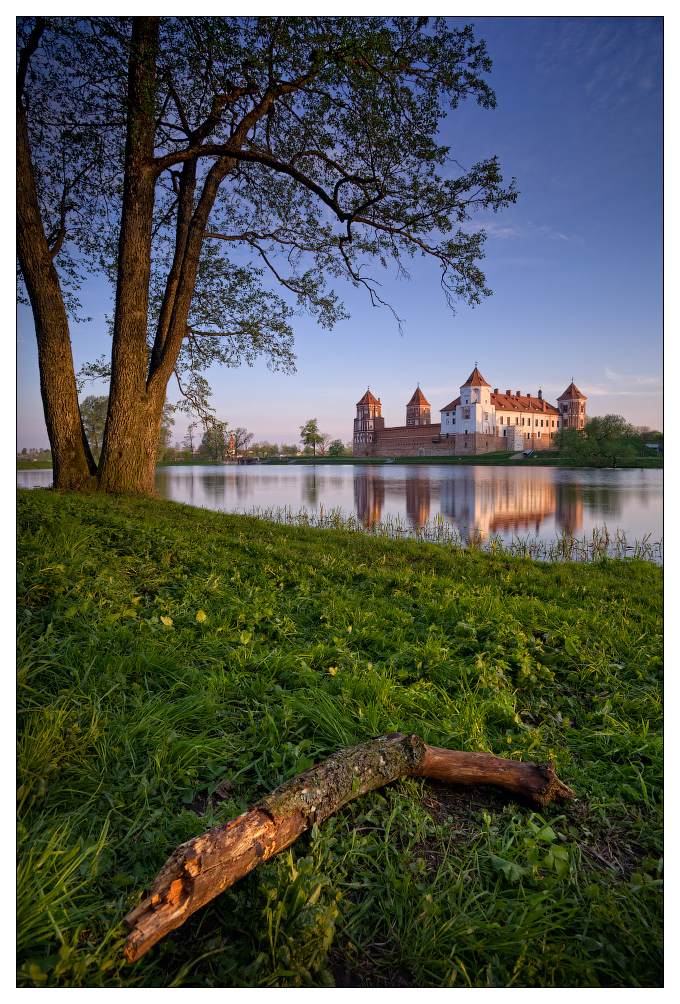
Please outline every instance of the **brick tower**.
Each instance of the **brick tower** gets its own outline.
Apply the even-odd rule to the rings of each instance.
[[[376,399],[368,390],[356,405],[357,413],[354,423],[353,450],[356,456],[369,456],[374,455],[376,439],[376,432],[384,429],[384,420],[381,416],[381,407],[380,398]]]
[[[406,406],[406,425],[409,426],[431,425],[430,409],[430,405],[426,400],[418,384],[418,386],[411,399]]]
[[[561,428],[584,428],[586,420],[586,407],[585,403],[587,399],[578,389],[572,380],[566,391],[558,398],[558,408],[560,415]]]

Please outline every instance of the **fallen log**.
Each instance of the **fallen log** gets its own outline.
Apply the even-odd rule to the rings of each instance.
[[[419,737],[390,733],[338,752],[274,790],[254,808],[177,847],[157,877],[148,897],[124,919],[131,931],[123,949],[128,963],[138,959],[164,936],[184,923],[193,913],[269,858],[290,846],[305,831],[322,822],[351,800],[403,776],[424,777],[466,785],[493,784],[530,799],[542,807],[550,802],[575,798],[574,792],[557,778],[552,763],[541,764],[508,760],[488,753],[459,752],[427,746]]]

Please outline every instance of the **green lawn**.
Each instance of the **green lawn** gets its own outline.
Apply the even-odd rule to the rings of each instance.
[[[649,561],[603,561],[593,565],[553,564],[411,541],[391,541],[345,531],[289,527],[167,502],[19,490],[18,984],[28,987],[661,987],[662,571]],[[391,730],[417,733],[431,744],[543,762],[550,758],[578,800],[540,813],[500,791],[408,779],[361,798],[207,906],[132,966],[122,962],[123,917],[137,905],[177,844],[241,812],[274,786],[342,747]]]

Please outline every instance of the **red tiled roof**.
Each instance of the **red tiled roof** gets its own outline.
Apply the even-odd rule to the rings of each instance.
[[[495,406],[496,410],[505,411],[528,412],[555,415],[559,415],[559,410],[553,405],[538,397],[526,395],[519,395],[495,394],[491,393],[491,403]]]
[[[572,379],[572,381],[565,391],[557,400],[560,401],[567,398],[581,398],[586,400],[586,397],[578,389]]]
[[[533,413],[559,416],[559,410],[553,405],[543,400],[525,395],[518,396],[492,393],[490,396],[492,405],[499,411],[504,411]],[[454,411],[461,402],[461,396],[458,397],[443,407],[439,411]]]
[[[484,379],[476,365],[470,376],[463,386],[491,386]]]
[[[430,407],[429,403],[425,398],[419,386],[418,386],[407,406],[425,406]]]
[[[363,397],[357,402],[357,406],[364,404],[372,404],[377,405],[380,403],[378,401],[370,391],[371,390],[367,390]]]

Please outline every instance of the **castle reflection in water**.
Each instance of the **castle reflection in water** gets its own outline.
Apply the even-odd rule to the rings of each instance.
[[[416,468],[409,470],[405,481],[386,480],[382,471],[368,468],[354,471],[354,501],[357,514],[366,526],[371,526],[381,521],[386,504],[392,510],[397,503],[411,525],[421,527],[431,518],[431,507],[435,505],[435,513],[456,527],[463,540],[481,542],[497,535],[539,534],[541,524],[548,519],[553,520],[556,528],[575,535],[583,525],[583,485],[579,483],[563,484],[555,481],[548,472],[492,469],[471,466],[457,471],[455,478],[441,480],[434,490],[431,471]]]
[[[290,466],[157,468],[156,489],[162,497],[186,504],[224,511],[264,515],[284,508],[293,517],[302,509],[318,514],[336,512],[347,515],[354,511],[366,525],[400,519],[406,531],[442,519],[464,542],[483,543],[491,538],[508,544],[513,537],[551,541],[563,531],[578,537],[606,527],[613,532],[623,531],[632,541],[650,537],[655,542],[663,538],[663,471],[542,468],[515,468],[508,466],[387,464],[378,466],[343,465],[336,467]],[[17,484],[22,487],[47,486],[52,482],[52,470],[17,471]]]

